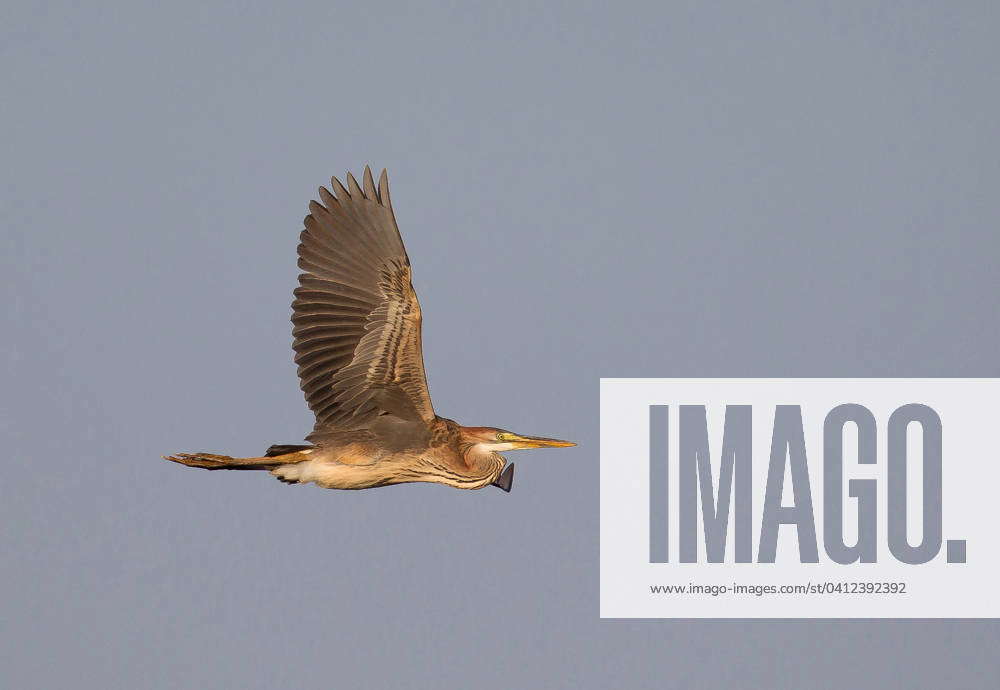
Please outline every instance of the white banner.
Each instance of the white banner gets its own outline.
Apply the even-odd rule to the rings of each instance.
[[[1000,500],[1000,454],[995,434],[1000,421],[1000,379],[601,379],[601,457],[600,612],[606,618],[987,618],[1000,616],[1000,599],[994,591],[1000,572],[1000,528],[994,509]]]

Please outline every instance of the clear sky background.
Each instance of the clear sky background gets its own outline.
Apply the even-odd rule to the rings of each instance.
[[[1000,204],[1000,5],[994,2],[464,3],[6,3],[0,11],[0,286],[0,430],[6,470],[0,484],[0,684],[8,688],[687,687],[716,688],[995,688],[1000,632],[997,622],[763,622],[603,621],[598,618],[598,378],[634,376],[999,376],[997,311]],[[347,493],[284,485],[261,473],[205,473],[160,461],[162,453],[203,450],[253,456],[274,442],[297,442],[312,426],[291,363],[289,311],[300,222],[317,185],[366,163],[390,168],[394,202],[423,306],[426,367],[437,411],[462,422],[578,440],[577,449],[520,453],[514,491],[463,492],[426,484]]]

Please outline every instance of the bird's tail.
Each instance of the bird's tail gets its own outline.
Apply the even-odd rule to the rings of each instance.
[[[293,446],[273,447],[268,450],[267,456],[259,457],[238,458],[229,456],[206,453],[179,453],[163,457],[167,460],[188,466],[212,470],[270,470],[283,465],[301,462],[307,459],[309,446]],[[275,448],[295,448],[299,449],[292,452],[282,453],[274,453]]]

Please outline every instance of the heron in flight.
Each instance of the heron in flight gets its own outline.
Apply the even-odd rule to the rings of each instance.
[[[331,190],[319,188],[320,202],[311,200],[298,247],[299,283],[292,306],[293,345],[300,384],[316,422],[306,445],[272,445],[262,457],[241,458],[205,453],[179,453],[164,458],[184,465],[212,470],[266,470],[283,482],[298,484],[312,482],[324,488],[361,489],[408,482],[433,482],[464,489],[477,489],[492,485],[510,492],[514,467],[500,453],[520,449],[574,446],[574,442],[522,435],[492,427],[466,427],[436,415],[427,389],[421,347],[421,309],[411,283],[411,268],[392,210],[386,170],[382,171],[377,188],[367,165],[361,187],[349,172],[346,189],[336,177],[331,180]]]

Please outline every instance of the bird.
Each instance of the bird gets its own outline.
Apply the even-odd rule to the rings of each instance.
[[[323,488],[356,490],[413,482],[429,482],[467,490],[494,486],[510,493],[514,468],[501,453],[511,450],[575,446],[573,442],[538,436],[526,436],[496,427],[464,426],[436,414],[427,387],[422,350],[422,312],[411,282],[412,270],[392,208],[387,172],[383,169],[376,187],[370,168],[365,166],[361,185],[349,171],[344,185],[335,176],[310,204],[297,249],[300,273],[292,304],[293,346],[301,388],[316,421],[304,444],[275,444],[258,457],[234,457],[210,453],[176,453],[162,458],[186,466],[211,470],[262,470],[289,484],[313,484]]]

